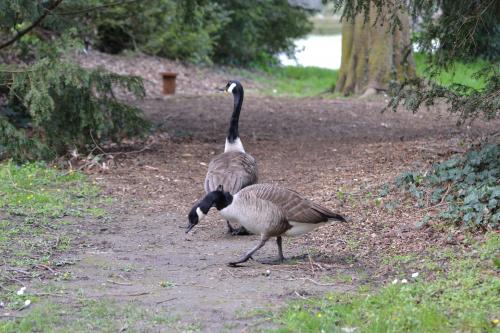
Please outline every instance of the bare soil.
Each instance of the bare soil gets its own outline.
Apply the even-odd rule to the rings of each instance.
[[[193,204],[204,195],[203,182],[208,163],[213,156],[222,152],[232,105],[232,97],[217,94],[211,89],[226,82],[227,75],[157,58],[115,57],[93,53],[90,57],[80,55],[78,61],[88,67],[103,66],[118,73],[140,75],[146,79],[147,99],[136,103],[155,126],[155,132],[146,146],[115,154],[110,167],[90,170],[90,177],[103,188],[103,194],[114,199],[104,219],[89,219],[78,228],[86,235],[74,240],[74,250],[58,260],[76,264],[53,269],[54,274],[71,273],[66,281],[43,280],[35,287],[43,291],[46,285],[66,290],[68,298],[54,297],[53,301],[66,304],[71,311],[78,311],[77,297],[116,301],[120,304],[130,304],[161,317],[178,318],[175,325],[144,323],[143,331],[252,332],[274,325],[257,310],[276,311],[291,299],[322,295],[327,292],[349,292],[364,284],[376,285],[393,279],[395,269],[383,259],[391,256],[420,253],[431,245],[450,245],[450,239],[460,239],[456,233],[451,235],[434,228],[418,230],[415,225],[425,213],[394,193],[376,201],[378,189],[403,171],[426,168],[435,161],[464,150],[463,144],[497,130],[498,123],[477,123],[472,126],[457,128],[454,120],[436,108],[412,114],[405,111],[380,113],[385,101],[376,98],[367,100],[310,98],[300,99],[263,97],[251,93],[246,95],[240,122],[240,134],[246,150],[256,158],[259,164],[261,182],[275,183],[295,189],[311,199],[348,217],[349,223],[324,226],[305,236],[284,240],[284,254],[289,260],[281,265],[264,264],[277,256],[276,244],[272,240],[242,267],[232,268],[225,265],[255,245],[259,236],[234,237],[227,234],[225,224],[216,211],[186,236],[187,213]],[[158,92],[161,71],[178,71],[178,96],[162,97]],[[384,204],[401,199],[396,209],[388,209]]]
[[[263,264],[277,255],[276,243],[270,242],[242,267],[231,268],[225,265],[257,243],[258,236],[233,237],[227,234],[224,221],[214,212],[188,235],[184,233],[187,211],[203,194],[203,183],[208,161],[222,150],[232,106],[232,97],[213,95],[149,99],[138,104],[157,127],[156,141],[147,149],[116,156],[110,169],[91,173],[92,178],[103,187],[104,194],[115,199],[105,220],[89,221],[86,240],[72,256],[77,264],[67,267],[74,278],[60,283],[66,290],[83,293],[84,297],[115,300],[136,305],[161,316],[178,315],[184,325],[195,324],[202,332],[251,332],[272,325],[256,309],[276,311],[290,299],[308,297],[332,291],[343,292],[353,291],[361,284],[385,283],[392,277],[393,267],[383,264],[381,259],[388,256],[422,252],[429,244],[444,245],[449,241],[449,235],[432,229],[416,230],[415,223],[425,214],[406,203],[391,211],[374,202],[378,188],[403,171],[427,168],[429,164],[454,152],[463,150],[460,143],[492,132],[497,124],[478,124],[465,128],[457,128],[453,119],[439,116],[438,111],[413,114],[406,112],[380,114],[384,102],[378,100],[364,101],[345,99],[294,99],[247,96],[240,122],[240,133],[246,149],[258,160],[262,182],[275,183],[295,189],[315,201],[344,214],[350,219],[348,223],[325,226],[300,238],[286,239],[283,252],[289,259],[284,265]],[[149,326],[147,330],[165,331],[164,325]],[[349,193],[350,200],[340,200],[340,193]]]

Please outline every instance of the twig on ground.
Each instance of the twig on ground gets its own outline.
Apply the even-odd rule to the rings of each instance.
[[[300,278],[301,280],[308,281],[316,285],[321,286],[337,286],[337,284],[333,283],[320,283],[312,279],[308,278]]]
[[[69,295],[61,294],[49,293],[46,292],[42,293],[33,293],[33,295],[38,296],[45,296],[62,297],[70,297]]]
[[[23,286],[25,286],[24,282],[12,276],[6,276],[5,278],[9,280],[9,281],[13,281],[18,283],[22,285]]]
[[[7,288],[1,284],[0,285],[0,289],[2,289],[8,292],[14,292],[14,291],[8,288]]]
[[[310,254],[309,252],[308,254],[309,264],[311,268],[313,276],[317,274],[314,273],[316,273],[314,267],[314,263]]]
[[[443,195],[440,201],[439,205],[443,204],[445,199],[446,199],[446,197],[448,194],[452,186],[452,184],[450,183],[447,188],[447,189]]]
[[[241,276],[236,276],[233,272],[232,274],[231,270],[226,270],[226,272],[227,272],[234,278],[241,278]]]
[[[110,280],[112,279],[107,279],[106,281],[110,283],[119,285],[130,286],[133,284],[131,283],[121,282]]]
[[[45,269],[49,271],[54,274],[56,274],[56,271],[49,267],[49,266],[42,264],[36,264],[35,267],[40,267]]]
[[[300,298],[306,300],[307,298],[301,295],[296,291],[294,291],[294,294],[298,296]]]
[[[4,314],[0,314],[0,317],[4,317],[6,318],[10,317],[15,318],[24,318],[24,316],[20,316],[15,314],[5,313]]]
[[[142,292],[127,294],[107,294],[96,296],[94,297],[123,297],[127,296],[128,297],[132,297],[146,295],[150,294],[152,293],[148,291],[146,292]]]
[[[437,204],[426,208],[422,208],[421,210],[426,211],[431,210],[436,208],[447,204],[446,202],[444,202]]]
[[[53,244],[52,249],[57,249],[58,245],[59,247],[60,241],[60,237],[61,236],[57,235],[56,240],[54,243],[54,246]]]
[[[28,192],[33,194],[37,194],[36,192],[26,189],[18,187],[12,176],[10,169],[11,168],[7,168],[7,173],[11,182],[12,187],[20,191]]]
[[[102,152],[102,154],[106,155],[106,153],[98,144],[95,140],[92,134],[92,130],[90,130],[89,133],[92,140],[96,148]]]
[[[6,271],[13,271],[26,275],[31,275],[31,273],[24,270],[12,267],[7,267]]]
[[[189,284],[176,284],[178,283],[174,284],[177,286],[181,286],[196,287],[211,289],[215,289],[214,287],[198,284],[193,283]]]
[[[176,298],[177,300],[177,297],[173,297],[173,298],[168,299],[156,302],[156,304],[160,304],[175,300]]]

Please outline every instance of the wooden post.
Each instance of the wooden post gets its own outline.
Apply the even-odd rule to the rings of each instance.
[[[176,79],[177,73],[169,72],[165,72],[161,73],[163,80],[163,94],[168,95],[175,94],[176,84]]]

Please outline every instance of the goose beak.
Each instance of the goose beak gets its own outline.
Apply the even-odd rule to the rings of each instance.
[[[216,90],[221,92],[228,93],[225,87],[221,88],[216,88]]]
[[[197,224],[192,224],[190,223],[187,227],[186,234]]]

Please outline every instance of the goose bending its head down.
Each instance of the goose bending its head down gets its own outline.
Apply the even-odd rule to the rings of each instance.
[[[224,153],[217,155],[209,164],[204,187],[207,194],[216,190],[220,184],[231,194],[235,194],[243,188],[258,182],[258,173],[256,161],[252,156],[246,153],[239,135],[239,119],[243,101],[244,91],[241,83],[235,80],[231,80],[226,85],[226,87],[220,90],[233,94],[234,100],[234,105],[233,112],[231,116],[229,130],[226,138]],[[227,223],[229,230],[232,234],[248,234],[244,228],[234,229],[228,221]]]
[[[224,191],[223,186],[219,186],[217,190],[209,193],[198,203],[192,208],[188,216],[189,222],[187,233],[206,216],[211,207],[216,207],[225,219],[232,222],[238,222],[249,231],[261,236],[259,244],[253,248],[237,261],[232,262],[228,265],[235,266],[246,261],[272,237],[277,237],[278,253],[280,263],[284,260],[282,249],[282,236],[297,236],[308,232],[322,225],[335,221],[346,221],[344,217],[308,200],[293,190],[269,184],[257,184],[246,187],[234,195]]]

